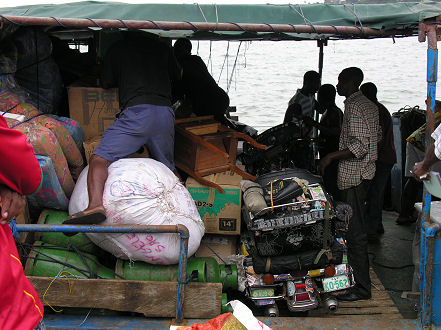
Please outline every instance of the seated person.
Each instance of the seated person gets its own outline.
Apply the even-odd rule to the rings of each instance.
[[[203,60],[198,55],[191,55],[192,44],[189,39],[182,38],[175,41],[174,48],[175,55],[183,71],[182,79],[175,87],[175,98],[180,99],[184,98],[184,108],[190,106],[193,113],[199,116],[213,115],[217,121],[224,122],[225,118],[225,114],[229,106],[229,98],[226,92],[218,86],[216,82],[210,74]]]

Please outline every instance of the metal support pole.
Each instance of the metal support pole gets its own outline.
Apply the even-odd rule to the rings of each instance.
[[[177,298],[176,313],[176,322],[179,323],[183,321],[183,305],[184,301],[185,287],[187,280],[187,262],[188,250],[189,232],[186,226],[181,224],[175,225],[106,225],[54,225],[32,224],[20,224],[16,226],[18,232],[68,232],[99,233],[178,233],[180,237],[179,272],[178,273]]]
[[[321,82],[322,78],[323,71],[324,55],[324,46],[327,46],[327,39],[323,40],[317,40],[317,47],[319,47],[319,54],[318,71],[320,79]],[[316,127],[314,127],[313,130],[313,136],[314,140],[313,145],[313,149],[314,159],[318,159],[318,149],[317,142],[315,141],[318,136],[318,131]],[[319,114],[317,110],[314,117],[315,121],[319,122]]]
[[[420,249],[421,253],[420,260],[420,318],[422,326],[427,326],[431,324],[432,305],[433,294],[432,296],[432,281],[434,245],[435,234],[431,225],[430,218],[431,194],[424,188],[423,193],[423,197],[421,225],[421,244]],[[420,23],[419,40],[424,42],[427,36],[428,45],[427,56],[427,108],[426,151],[432,143],[431,134],[434,130],[435,116],[435,107],[438,57],[437,42],[437,33],[435,24],[428,24]]]

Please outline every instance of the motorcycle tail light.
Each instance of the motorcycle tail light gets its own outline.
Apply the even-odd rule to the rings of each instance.
[[[305,284],[297,284],[295,285],[296,291],[298,290],[305,289]]]
[[[308,293],[307,292],[305,293],[300,293],[295,295],[296,299],[296,302],[305,301],[311,300],[310,299],[310,297]]]
[[[263,277],[263,282],[268,285],[270,285],[274,283],[274,276],[271,274],[265,274]]]
[[[336,272],[336,271],[335,267],[331,266],[330,267],[326,267],[324,270],[324,273],[326,277],[331,277],[335,276]]]

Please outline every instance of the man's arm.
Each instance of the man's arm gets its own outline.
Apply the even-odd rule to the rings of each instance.
[[[426,180],[430,179],[429,178],[428,174],[432,166],[439,161],[435,153],[435,145],[431,145],[427,151],[426,153],[423,161],[415,164],[412,173],[415,179],[419,181]]]
[[[41,185],[42,175],[40,167],[32,148],[26,141],[26,136],[21,132],[8,128],[7,124],[4,118],[0,115],[0,159],[8,161],[0,162],[0,201],[1,205],[0,222],[2,224],[14,218],[21,213],[25,204],[24,194],[29,194],[37,191]]]
[[[339,160],[354,158],[354,154],[348,149],[343,149],[345,150],[337,151],[328,154],[322,159],[320,160],[319,167],[320,172],[323,177],[326,168],[332,161]]]

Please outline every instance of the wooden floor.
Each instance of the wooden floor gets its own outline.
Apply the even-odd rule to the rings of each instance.
[[[372,286],[371,293],[372,291],[372,298],[368,300],[363,300],[351,302],[339,302],[339,307],[337,311],[333,313],[327,313],[324,309],[319,309],[314,311],[310,311],[308,315],[314,317],[326,317],[333,318],[350,317],[355,316],[359,317],[363,315],[370,318],[379,318],[384,317],[390,319],[401,319],[403,318],[386,290],[372,268],[370,270],[370,274]]]

